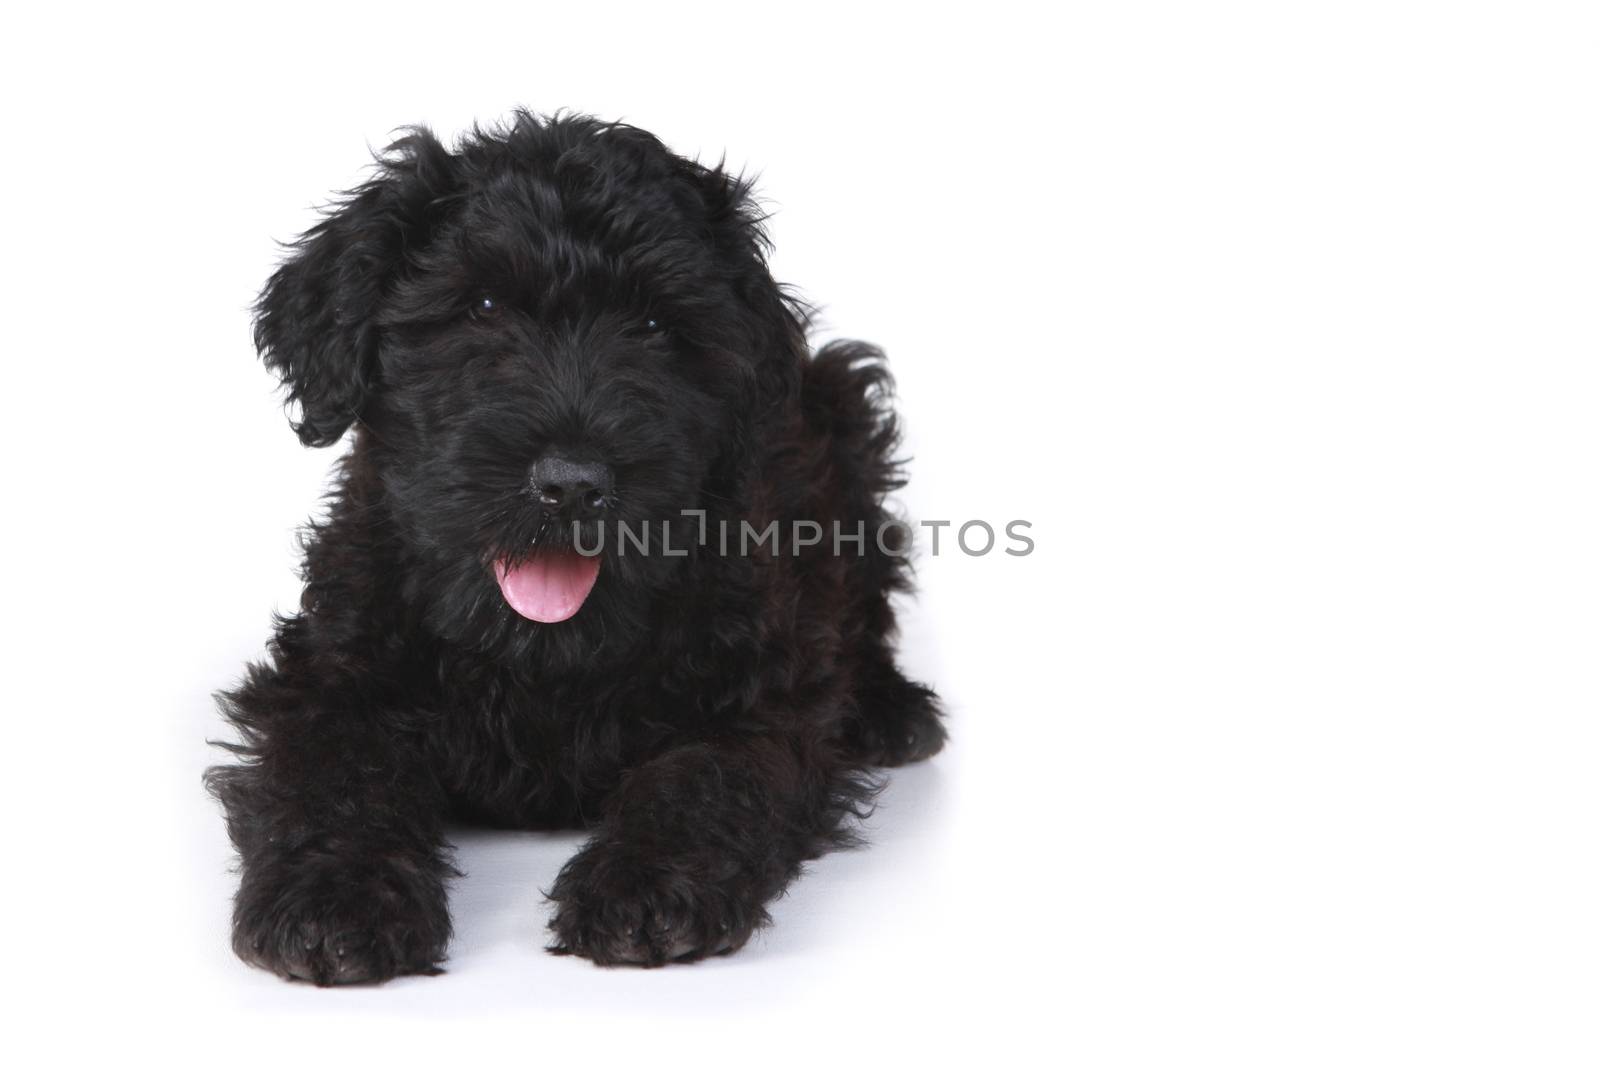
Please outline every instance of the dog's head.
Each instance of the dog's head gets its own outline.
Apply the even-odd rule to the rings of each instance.
[[[452,150],[416,129],[381,156],[376,173],[303,237],[267,284],[257,307],[256,344],[299,410],[293,426],[306,445],[330,445],[359,422],[358,457],[375,471],[383,513],[398,539],[398,582],[438,632],[497,651],[522,652],[535,642],[568,660],[588,655],[645,627],[651,598],[681,579],[684,558],[661,552],[664,521],[676,551],[692,541],[699,522],[684,511],[720,512],[737,495],[763,429],[795,391],[804,358],[803,314],[773,281],[764,261],[764,236],[745,181],[676,156],[641,129],[578,117],[544,119],[521,112],[505,129],[474,133]],[[619,528],[652,531],[649,552],[618,537]]]

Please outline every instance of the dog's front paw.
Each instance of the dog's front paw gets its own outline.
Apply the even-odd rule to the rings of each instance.
[[[558,910],[549,927],[556,939],[549,951],[585,957],[602,966],[626,965],[655,967],[674,962],[689,962],[738,950],[767,918],[755,888],[727,869],[735,865],[662,849],[634,849],[601,840],[590,845],[564,867],[549,895]]]
[[[413,864],[390,861],[373,870],[353,870],[284,861],[273,867],[246,871],[235,905],[233,946],[240,959],[284,977],[324,986],[381,982],[404,974],[438,975],[451,930],[442,878]]]

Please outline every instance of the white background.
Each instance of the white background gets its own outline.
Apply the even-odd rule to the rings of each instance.
[[[49,1053],[149,1049],[162,1061],[259,1062],[862,1062],[888,1055],[956,1062],[1592,1064],[1599,1053],[1597,725],[1600,195],[1600,38],[1584,4],[1348,3],[823,6],[421,5],[12,11],[3,48],[5,602],[4,765],[7,1044]],[[287,239],[405,122],[447,134],[520,105],[627,118],[687,154],[757,170],[772,207],[776,273],[825,306],[824,332],[883,343],[901,379],[917,517],[1033,521],[1035,555],[924,558],[922,598],[906,610],[905,663],[947,696],[955,745],[932,764],[896,773],[864,851],[822,859],[776,908],[777,925],[735,958],[656,972],[610,972],[542,954],[546,889],[577,836],[464,835],[449,975],[351,991],[295,987],[236,963],[226,948],[230,852],[198,777],[220,728],[207,693],[232,682],[295,596],[293,529],[315,509],[331,453],[300,450],[250,346],[247,307]]]

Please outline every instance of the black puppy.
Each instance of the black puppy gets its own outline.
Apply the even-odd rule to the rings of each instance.
[[[207,773],[242,861],[232,940],[241,958],[285,976],[331,985],[437,971],[449,940],[447,819],[514,827],[590,827],[594,835],[552,887],[554,949],[603,963],[655,965],[731,951],[744,943],[803,862],[847,841],[876,784],[868,769],[931,756],[946,738],[932,691],[903,677],[893,662],[890,592],[906,587],[905,529],[890,522],[881,501],[898,483],[888,376],[875,348],[838,342],[809,355],[803,309],[770,278],[760,220],[745,181],[676,156],[643,130],[581,117],[518,115],[506,128],[469,135],[452,151],[419,129],[389,148],[374,174],[296,244],[259,299],[254,338],[267,365],[283,377],[306,445],[331,445],[356,426],[326,518],[308,531],[301,612],[279,621],[270,654],[222,704],[241,734],[238,762]]]

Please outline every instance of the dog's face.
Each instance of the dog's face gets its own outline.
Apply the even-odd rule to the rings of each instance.
[[[381,173],[304,238],[264,291],[258,310],[257,343],[301,407],[298,433],[309,444],[331,444],[356,419],[366,428],[361,455],[376,468],[385,518],[398,537],[399,583],[437,632],[494,652],[576,662],[639,640],[687,561],[660,549],[689,547],[699,523],[685,511],[719,511],[737,492],[763,418],[793,390],[803,353],[801,322],[764,267],[760,229],[743,183],[679,158],[643,131],[580,119],[540,120],[523,114],[508,131],[476,135],[451,153],[426,133],[413,133],[381,162]],[[617,536],[621,526],[650,537],[648,552]]]

